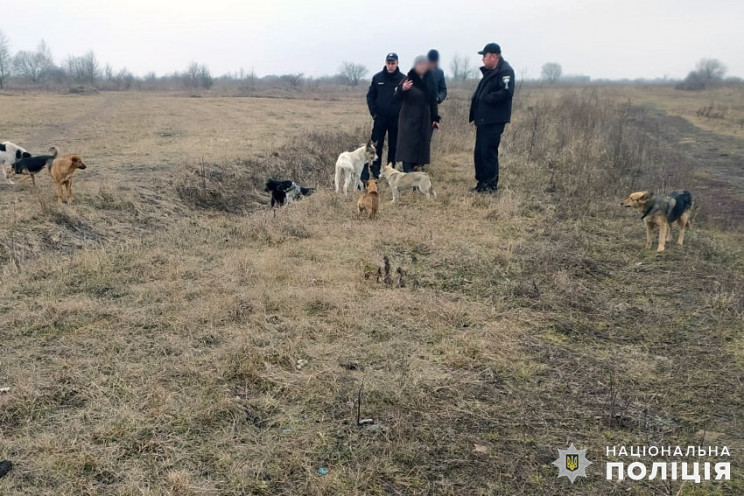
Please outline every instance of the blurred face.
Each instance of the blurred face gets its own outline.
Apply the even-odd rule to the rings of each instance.
[[[484,67],[488,69],[495,69],[498,64],[500,57],[498,54],[490,53],[484,53],[482,59]]]
[[[424,61],[415,65],[414,69],[416,73],[420,76],[422,76],[428,71],[429,67],[429,63],[428,61]]]
[[[390,73],[394,73],[398,66],[398,61],[396,60],[392,60],[388,59],[390,60],[386,60],[386,70]]]

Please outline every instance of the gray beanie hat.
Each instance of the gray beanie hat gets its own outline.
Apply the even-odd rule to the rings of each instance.
[[[427,57],[423,55],[418,55],[420,56],[416,56],[413,63],[413,67],[421,63],[428,63],[428,59]]]

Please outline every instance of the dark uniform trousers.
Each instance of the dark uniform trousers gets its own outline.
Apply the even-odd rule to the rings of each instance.
[[[386,133],[388,138],[388,146],[387,163],[395,163],[398,134],[398,116],[377,116],[374,120],[373,128],[371,138],[376,147],[376,151],[378,158],[371,166],[372,178],[379,179],[380,175],[384,144]],[[369,172],[366,166],[362,173],[361,180],[365,181],[369,179]]]
[[[505,123],[495,123],[491,124],[484,124],[477,126],[476,133],[476,140],[474,150],[474,160],[476,176],[476,180],[495,188],[497,185],[499,177],[499,147],[502,134],[505,128]]]

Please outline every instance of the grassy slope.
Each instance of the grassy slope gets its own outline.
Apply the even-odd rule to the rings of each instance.
[[[674,246],[662,257],[642,251],[642,226],[596,183],[604,172],[572,169],[582,146],[569,140],[565,157],[525,146],[530,114],[525,107],[507,140],[503,193],[494,198],[464,193],[470,185],[469,130],[457,124],[463,104],[453,101],[432,173],[439,196],[435,202],[409,195],[397,206],[383,205],[379,221],[357,221],[352,201],[325,191],[277,212],[264,210],[245,216],[198,210],[178,214],[158,232],[66,256],[47,255],[4,277],[0,298],[3,355],[0,359],[0,384],[13,386],[0,400],[0,455],[13,460],[18,468],[0,486],[8,494],[198,494],[210,490],[225,494],[560,494],[567,488],[550,464],[559,448],[575,441],[599,460],[606,444],[727,444],[734,448],[734,465],[741,467],[742,354],[742,235],[716,229],[714,221],[698,223],[684,249]],[[589,468],[593,477],[572,488],[578,494],[676,494],[681,486],[606,484],[599,464]],[[384,255],[407,272],[403,289],[375,282],[374,274]],[[738,467],[730,484],[683,488],[681,494],[740,494],[744,489]],[[374,419],[374,427],[356,427],[355,402],[363,383],[362,416]],[[545,135],[558,132],[559,123],[541,123]],[[583,180],[597,188],[581,196]]]

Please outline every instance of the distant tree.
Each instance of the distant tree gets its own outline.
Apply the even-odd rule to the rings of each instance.
[[[77,83],[84,84],[94,85],[101,75],[99,63],[93,51],[89,51],[84,56],[71,56],[67,58],[66,64],[69,77]]]
[[[342,64],[339,70],[340,75],[343,76],[349,86],[354,87],[358,86],[362,78],[364,78],[369,72],[367,68],[363,65],[345,61]]]
[[[286,74],[281,76],[280,79],[287,82],[293,88],[299,88],[302,84],[304,80],[304,73],[296,73],[294,74]]]
[[[542,78],[546,81],[552,84],[557,82],[561,78],[562,72],[562,67],[559,63],[551,62],[543,65],[541,70]]]
[[[726,66],[719,60],[715,59],[701,59],[696,66],[696,70],[703,80],[709,83],[713,82],[717,82],[722,80],[727,70]]]
[[[454,81],[465,81],[472,78],[475,73],[475,69],[472,65],[469,57],[462,56],[455,54],[450,64],[451,78]]]
[[[206,65],[202,64],[199,68],[199,78],[200,86],[205,89],[209,89],[213,86],[214,82],[213,78],[210,71]]]
[[[695,91],[703,90],[722,81],[727,69],[725,65],[720,61],[716,59],[702,59],[696,64],[696,69],[690,72],[684,80],[675,87],[679,89]]]
[[[14,58],[14,69],[18,74],[34,83],[40,83],[45,81],[49,76],[54,67],[54,60],[51,51],[43,39],[38,46],[36,52],[24,51],[19,51]]]
[[[127,90],[131,88],[135,81],[134,75],[125,68],[123,68],[112,76],[112,80],[116,89],[119,90]]]
[[[182,76],[185,85],[189,88],[197,88],[210,89],[214,82],[212,75],[207,66],[203,64],[199,64],[196,62],[192,62]]]
[[[5,82],[12,72],[12,58],[10,52],[10,42],[6,35],[0,30],[0,89],[5,88]]]
[[[104,76],[105,80],[110,82],[114,80],[114,75],[113,68],[111,64],[107,63],[104,68]]]

